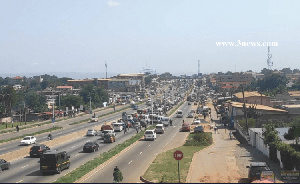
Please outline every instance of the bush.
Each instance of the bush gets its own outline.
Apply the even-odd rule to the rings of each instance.
[[[189,134],[188,138],[184,145],[185,146],[207,146],[211,145],[213,141],[212,137],[212,133],[210,132],[203,132],[205,133],[201,133]]]

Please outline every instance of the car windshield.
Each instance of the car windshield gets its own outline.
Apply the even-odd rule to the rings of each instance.
[[[153,134],[153,132],[151,131],[146,131],[145,134]]]
[[[42,147],[38,146],[34,146],[30,149],[34,150],[38,150]]]
[[[30,140],[30,137],[26,137],[22,140]]]
[[[94,130],[89,130],[87,131],[92,132]]]

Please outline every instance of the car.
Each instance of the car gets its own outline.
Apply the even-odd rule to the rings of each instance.
[[[203,126],[199,125],[201,126],[196,126],[194,129],[194,133],[203,133],[204,131],[204,130]]]
[[[0,160],[0,172],[4,170],[8,170],[10,166],[10,162],[5,161],[7,160],[1,159]]]
[[[187,116],[187,118],[193,118],[194,114],[193,116],[193,113],[189,113]]]
[[[155,130],[146,130],[144,134],[144,140],[156,140],[156,134]]]
[[[105,131],[102,131],[101,135],[103,139],[105,135],[106,134],[111,133],[112,135],[113,133],[115,137],[116,135],[114,131],[115,130],[104,130]]]
[[[188,105],[191,105],[191,102],[188,102]]]
[[[25,136],[21,142],[20,141],[20,145],[25,145],[36,144],[36,138],[33,136]]]
[[[44,175],[47,173],[55,173],[60,174],[62,170],[71,168],[70,167],[70,156],[66,153],[68,152],[64,151],[53,150],[48,152],[47,152],[40,157],[40,170],[43,175]]]
[[[105,143],[112,143],[116,141],[116,135],[113,133],[108,133],[104,135],[103,139]]]
[[[197,105],[197,102],[194,102],[194,105]]]
[[[30,150],[30,157],[39,157],[43,154],[49,150],[51,149],[47,146],[43,144],[39,144],[41,145],[36,145],[31,147]]]
[[[256,180],[260,180],[260,178],[262,171],[270,171],[270,169],[266,163],[264,162],[251,162],[249,166],[246,167],[249,168],[248,173],[248,178],[250,182]]]
[[[165,130],[164,129],[164,125],[162,124],[157,124],[155,128],[155,132],[158,133],[159,133],[163,134]]]
[[[99,144],[95,142],[88,141],[88,143],[87,141],[83,147],[83,152],[94,152],[99,150]]]
[[[187,123],[183,123],[182,126],[181,131],[184,132],[185,131],[189,132],[190,130],[190,125]]]
[[[194,118],[193,124],[200,124],[201,122],[201,120],[197,118],[195,120]]]
[[[97,135],[97,131],[93,129],[89,129],[86,134],[88,136],[96,136]]]
[[[170,120],[170,118],[168,117],[163,117],[162,120],[162,124],[165,126],[169,126]]]

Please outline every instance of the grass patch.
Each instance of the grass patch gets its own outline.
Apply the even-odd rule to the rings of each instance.
[[[206,132],[199,134],[190,134],[187,139],[187,141],[184,145],[174,149],[167,151],[163,153],[159,154],[147,170],[143,176],[146,180],[158,183],[158,182],[167,183],[174,183],[178,182],[178,161],[173,158],[174,151],[178,150],[182,151],[184,156],[180,163],[180,180],[182,183],[186,182],[186,178],[188,174],[189,169],[194,153],[195,153],[212,144],[212,136],[211,132]],[[192,146],[191,143],[198,145],[196,146]]]
[[[28,136],[32,136],[40,134],[47,132],[50,132],[58,129],[62,129],[62,127],[54,127],[44,130],[40,131],[30,134],[24,134],[20,136],[4,140],[0,140],[0,143],[8,142],[13,140],[25,138],[23,137]]]
[[[144,135],[145,130],[140,131],[140,132],[124,142],[115,146],[115,147],[106,152],[103,153],[99,156],[89,161],[83,165],[64,176],[60,178],[59,178],[53,183],[73,183],[77,180],[84,176],[86,174],[105,162],[111,158],[116,155],[127,147],[143,137]],[[153,128],[153,126],[152,126],[147,129],[149,129]]]

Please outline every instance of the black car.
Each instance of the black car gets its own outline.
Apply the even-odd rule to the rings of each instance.
[[[254,181],[255,180],[260,180],[261,175],[262,171],[270,171],[270,169],[265,162],[253,162],[248,166],[246,167],[249,168],[248,174],[248,178],[250,182]]]
[[[86,142],[84,146],[83,147],[83,151],[86,152],[94,152],[99,150],[99,144],[95,142]]]
[[[194,129],[194,133],[200,133],[204,132],[204,130],[203,126],[199,125],[201,126],[196,126]]]
[[[40,157],[40,155],[41,155],[47,151],[51,149],[47,146],[43,144],[39,144],[41,145],[36,145],[31,147],[30,150],[30,157]]]
[[[10,162],[5,161],[7,160],[1,159],[0,160],[0,173],[2,170],[9,169],[10,165]]]

